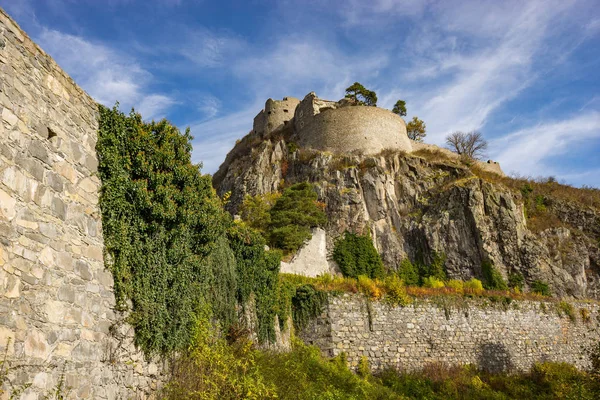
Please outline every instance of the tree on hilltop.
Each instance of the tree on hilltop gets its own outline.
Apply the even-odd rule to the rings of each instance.
[[[472,131],[467,133],[459,131],[455,131],[446,137],[446,143],[450,149],[461,155],[476,159],[483,157],[487,148],[488,144],[481,133],[477,131]]]
[[[402,117],[407,115],[406,102],[403,100],[398,100],[395,104],[392,110],[392,112]]]
[[[426,135],[426,125],[423,120],[421,120],[415,115],[412,120],[407,124],[407,134],[409,138],[415,141],[419,142],[423,142],[423,139]]]
[[[367,89],[361,84],[357,82],[346,88],[346,93],[345,97],[353,100],[357,105],[376,106],[377,100],[377,96],[375,92]]]

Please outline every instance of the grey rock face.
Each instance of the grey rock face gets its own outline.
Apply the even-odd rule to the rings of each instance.
[[[522,273],[528,286],[537,280],[548,283],[553,294],[561,296],[600,298],[600,263],[597,237],[600,237],[600,216],[596,211],[579,205],[557,201],[552,202],[552,212],[562,220],[564,227],[535,232],[528,229],[521,195],[500,184],[489,182],[478,177],[458,162],[431,162],[418,156],[386,151],[376,156],[347,156],[301,149],[290,154],[288,142],[294,138],[285,134],[255,142],[247,141],[234,149],[213,180],[219,194],[231,191],[230,211],[235,213],[246,195],[263,194],[280,189],[281,185],[307,181],[315,184],[321,201],[325,202],[328,216],[328,251],[332,250],[333,240],[347,230],[370,233],[387,266],[396,269],[404,258],[427,263],[431,262],[435,254],[443,254],[446,259],[445,265],[449,278],[468,279],[472,277],[482,278],[482,263],[491,262],[506,279],[512,273]]]

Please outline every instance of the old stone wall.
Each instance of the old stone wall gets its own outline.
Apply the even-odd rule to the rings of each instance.
[[[322,111],[305,124],[303,129],[297,133],[297,143],[301,147],[344,154],[358,153],[363,154],[376,154],[384,150],[389,150],[411,152],[412,148],[406,133],[406,125],[402,119],[388,110],[375,107],[356,106],[354,107],[344,107]]]
[[[265,108],[254,118],[253,128],[253,132],[262,136],[266,136],[289,122],[293,119],[296,108],[300,102],[298,99],[291,97],[284,97],[283,100],[278,100],[268,99],[265,104]]]
[[[121,317],[114,312],[113,277],[104,267],[102,230],[98,198],[100,183],[96,170],[97,104],[84,92],[0,8],[0,352],[7,352],[9,365],[13,368],[3,388],[10,394],[10,385],[32,384],[20,397],[24,399],[45,398],[64,376],[67,398],[115,399],[120,398],[145,398],[152,387],[159,369],[157,364],[145,362],[143,356],[133,347],[131,328],[118,322]]]
[[[443,362],[451,365],[464,364],[473,364],[492,372],[529,369],[533,363],[544,361],[568,362],[582,369],[590,366],[585,349],[600,340],[599,324],[600,308],[596,303],[572,303],[577,321],[572,321],[564,312],[560,313],[556,304],[549,302],[514,301],[509,304],[492,302],[484,299],[438,302],[430,300],[418,300],[407,307],[391,307],[380,302],[368,302],[362,295],[346,295],[330,297],[322,315],[314,320],[299,336],[306,342],[318,345],[326,355],[333,356],[345,352],[351,365],[356,367],[361,357],[366,356],[373,370],[391,366],[404,370],[415,370],[433,362]],[[581,309],[586,309],[587,317],[583,320]]]

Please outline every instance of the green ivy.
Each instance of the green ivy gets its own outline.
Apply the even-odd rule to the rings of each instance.
[[[228,238],[236,259],[238,282],[238,291],[237,296],[239,301],[244,307],[248,305],[251,294],[255,295],[256,309],[258,321],[258,335],[260,341],[275,341],[274,322],[276,312],[278,279],[281,257],[281,253],[277,251],[265,251],[265,241],[259,232],[242,224],[236,224],[228,230]]]
[[[98,107],[100,112],[97,150],[99,161],[98,171],[102,182],[100,205],[102,215],[106,265],[113,274],[118,309],[130,311],[130,321],[136,329],[135,342],[147,353],[164,353],[183,348],[188,344],[194,327],[196,314],[203,304],[219,300],[218,314],[226,320],[231,320],[234,305],[226,292],[236,285],[232,270],[231,257],[222,239],[229,220],[212,188],[210,176],[201,174],[200,167],[191,162],[191,136],[188,129],[184,134],[165,120],[147,123],[133,110],[128,116],[114,108]],[[216,268],[215,263],[223,261],[222,267]]]

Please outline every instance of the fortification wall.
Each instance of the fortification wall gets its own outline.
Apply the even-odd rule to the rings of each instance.
[[[300,102],[298,99],[291,97],[284,97],[283,100],[278,100],[268,99],[265,104],[265,108],[255,117],[253,127],[254,132],[264,137],[282,126],[288,123],[293,119],[296,108]]]
[[[63,371],[69,398],[113,399],[118,398],[145,398],[156,377],[159,365],[145,362],[133,346],[131,329],[125,324],[117,324],[119,317],[114,311],[113,278],[104,268],[102,228],[98,200],[99,182],[95,147],[97,136],[97,104],[84,92],[0,9],[0,350],[1,354],[7,349],[11,372],[8,377],[14,385],[33,384],[21,396],[25,399],[43,398],[56,386]],[[108,332],[114,324],[117,328],[114,335]],[[6,380],[4,389],[9,390]]]
[[[321,316],[314,320],[299,336],[306,342],[316,344],[330,357],[345,352],[349,362],[355,368],[362,356],[366,356],[373,370],[391,366],[404,370],[417,370],[431,362],[443,362],[450,365],[473,364],[493,372],[529,369],[534,362],[551,361],[566,362],[581,368],[589,367],[589,360],[584,350],[600,340],[599,324],[600,310],[597,304],[573,304],[577,319],[575,323],[565,315],[560,316],[554,304],[526,301],[514,301],[510,304],[491,303],[486,305],[483,299],[472,299],[457,307],[422,300],[405,307],[390,307],[380,302],[367,302],[363,296],[346,294],[342,296],[331,296]],[[589,320],[583,322],[579,312],[581,307],[589,311]]]
[[[324,110],[310,118],[296,114],[297,122],[302,128],[296,135],[298,145],[304,147],[322,151],[329,151],[335,153],[349,153],[376,154],[387,149],[400,151],[411,152],[412,148],[410,141],[407,136],[405,123],[400,117],[385,109],[363,106],[356,106]]]

